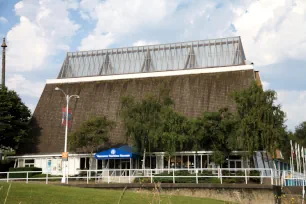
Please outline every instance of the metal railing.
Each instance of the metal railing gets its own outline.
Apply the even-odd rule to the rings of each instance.
[[[288,171],[281,171],[272,169],[256,168],[242,168],[238,169],[226,168],[198,168],[194,169],[114,169],[92,170],[79,170],[79,175],[69,175],[67,178],[67,183],[71,181],[80,181],[87,184],[91,182],[98,183],[132,183],[136,178],[141,179],[145,179],[149,182],[152,183],[161,179],[170,179],[166,181],[174,183],[179,183],[181,178],[190,178],[189,182],[196,183],[205,183],[205,179],[213,178],[217,178],[221,184],[225,182],[223,181],[230,178],[235,179],[240,179],[239,183],[243,183],[247,184],[250,183],[250,179],[258,179],[260,184],[263,184],[263,180],[266,179],[265,183],[269,182],[269,184],[274,185],[288,186],[293,184],[297,185],[301,185],[305,183],[305,176],[296,172]],[[24,181],[27,183],[30,181],[39,181],[44,182],[47,184],[51,181],[60,181],[63,176],[56,176],[46,173],[44,175],[42,171],[14,171],[12,172],[0,172],[0,181],[4,181],[8,182],[13,181]],[[43,174],[39,176],[33,176],[33,174]]]

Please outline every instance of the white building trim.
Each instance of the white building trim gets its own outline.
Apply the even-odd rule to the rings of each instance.
[[[46,154],[42,155],[38,154],[34,155],[30,154],[32,155],[27,155],[11,156],[7,156],[8,159],[12,159],[25,158],[41,158],[48,157],[46,158],[55,157],[62,157],[62,155],[60,154]],[[69,157],[88,157],[92,154],[69,154]],[[94,152],[93,155],[95,154]]]
[[[164,71],[145,73],[124,74],[116,75],[105,76],[83,77],[74,78],[54,79],[48,79],[45,84],[54,84],[71,83],[90,82],[97,81],[101,81],[129,79],[143,78],[162,77],[170,76],[189,75],[194,74],[211,73],[228,72],[246,70],[251,70],[253,69],[253,65],[243,65],[239,66],[222,67],[212,68],[202,68],[194,69],[182,70]]]

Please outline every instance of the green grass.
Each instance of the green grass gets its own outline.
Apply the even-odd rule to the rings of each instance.
[[[123,191],[117,190],[88,189],[72,187],[60,186],[41,184],[36,184],[16,183],[12,182],[6,204],[57,204],[61,203],[70,204],[81,204],[88,203],[93,204],[97,203],[110,204],[117,204],[121,196]],[[143,204],[147,203],[158,204],[158,193],[146,193],[126,191],[123,195],[120,204]],[[214,200],[210,199],[180,196],[173,196],[161,195],[160,199],[162,204],[207,204],[218,204],[225,203],[222,201]],[[10,184],[4,182],[0,182],[0,203],[3,204]]]

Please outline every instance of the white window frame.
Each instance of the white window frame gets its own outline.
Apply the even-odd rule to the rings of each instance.
[[[24,159],[24,167],[35,167],[35,159]],[[27,163],[27,161],[30,161],[28,160],[33,160],[33,163]]]

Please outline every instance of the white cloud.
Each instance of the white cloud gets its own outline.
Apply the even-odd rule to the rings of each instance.
[[[137,0],[107,0],[103,1],[95,0],[82,0],[80,3],[80,11],[82,18],[96,22],[96,26],[85,39],[87,49],[96,49],[97,45],[94,39],[104,39],[110,32],[112,36],[112,40],[107,39],[103,46],[108,46],[112,43],[120,41],[131,36],[136,35],[148,29],[160,31],[165,36],[172,36],[173,41],[181,41],[208,38],[214,38],[238,35],[242,37],[243,43],[247,58],[255,62],[255,65],[264,65],[277,63],[289,58],[296,59],[305,60],[306,52],[306,41],[305,37],[306,29],[306,0],[262,0],[254,1],[248,0],[227,2],[210,0],[204,1],[166,0],[147,1]],[[84,48],[83,40],[80,49]],[[141,40],[144,36],[136,36]],[[159,42],[164,39],[158,39]]]
[[[306,121],[306,90],[302,91],[293,91],[283,90],[279,90],[277,91],[278,97],[278,102],[282,105],[282,109],[286,112],[287,118],[287,124],[289,129],[294,130],[295,126],[299,125],[301,122]]]
[[[30,110],[32,114],[34,113],[36,106],[36,105],[29,103],[31,104],[27,104],[27,106]]]
[[[81,44],[78,48],[78,49],[83,51],[90,50],[97,50],[101,49],[106,48],[110,45],[115,41],[114,36],[110,33],[106,34],[92,33],[94,34],[89,34],[86,38],[82,39]]]
[[[168,0],[149,1],[135,0],[126,1],[126,0],[101,1],[93,0],[82,0],[80,4],[81,11],[80,12],[83,19],[90,19],[96,21],[96,25],[93,31],[88,36],[83,39],[79,49],[83,50],[90,49],[101,49],[124,37],[124,35],[137,32],[140,28],[149,26],[151,27],[158,26],[162,19],[166,18],[166,16],[171,15],[175,10],[180,1]],[[105,42],[101,41],[105,39]]]
[[[39,67],[44,63],[48,55],[48,50],[49,46],[48,44],[48,40],[43,37],[40,29],[36,24],[32,23],[29,19],[25,17],[20,17],[20,23],[14,27],[9,31],[7,35],[8,42],[8,46],[7,62],[8,70],[13,71],[30,71]]]
[[[270,83],[265,81],[262,81],[263,88],[264,90],[268,90],[270,86]]]
[[[4,17],[0,16],[0,23],[8,23],[8,20]]]
[[[306,0],[261,0],[259,1],[252,1],[245,9],[246,12],[236,12],[237,16],[233,22],[238,33],[242,38],[247,57],[258,65],[265,65],[279,62],[289,58],[305,60],[306,52],[306,40],[305,36],[306,30]]]
[[[159,42],[157,41],[152,41],[138,40],[140,41],[135,41],[137,42],[133,43],[133,46],[139,46],[150,45],[159,44]]]
[[[57,52],[62,50],[66,51],[70,49],[67,43],[76,32],[80,26],[71,20],[69,16],[69,10],[78,8],[77,1],[73,0],[66,1],[62,0],[40,0],[39,3],[35,0],[22,0],[15,5],[15,11],[16,15],[20,16],[20,22],[12,28],[7,34],[8,45],[7,62],[8,71],[30,71],[40,69],[47,63],[50,56],[57,54]]]
[[[15,74],[13,75],[8,77],[6,84],[9,89],[12,89],[22,96],[27,96],[32,97],[39,98],[45,85],[44,83],[40,82],[33,82],[29,80],[28,80],[21,75],[19,74]]]

